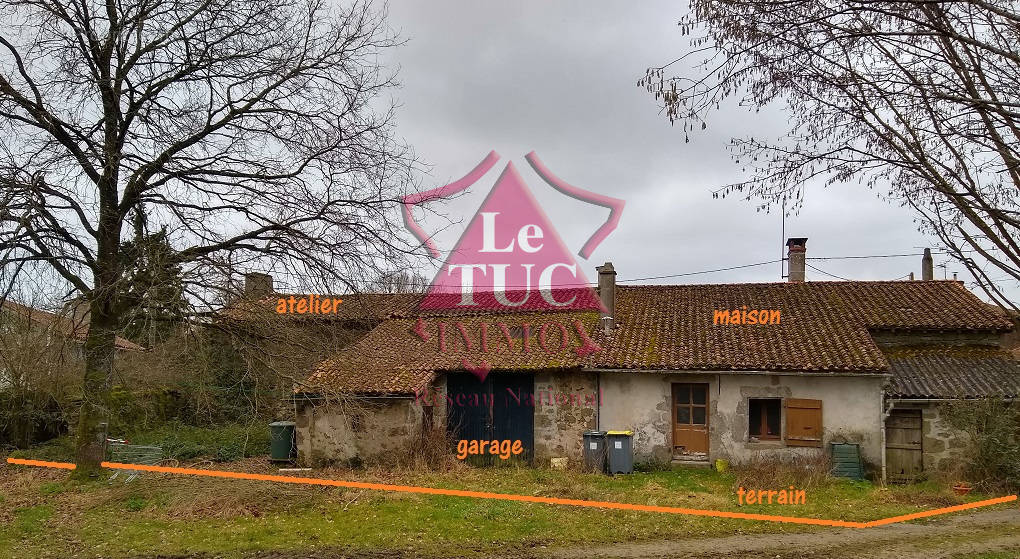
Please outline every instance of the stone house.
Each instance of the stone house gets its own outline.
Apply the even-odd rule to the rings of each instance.
[[[899,477],[917,474],[902,466],[908,460],[920,469],[936,468],[961,441],[938,421],[937,401],[944,398],[1013,397],[1020,386],[1020,368],[1000,347],[1002,336],[1012,330],[1012,324],[955,281],[933,281],[928,268],[924,281],[804,281],[805,239],[790,239],[790,282],[757,284],[673,285],[617,285],[612,264],[599,267],[599,295],[606,312],[551,312],[519,307],[512,311],[484,312],[421,307],[413,298],[388,307],[385,318],[359,340],[318,365],[305,386],[297,390],[298,453],[303,462],[388,460],[416,445],[437,428],[457,439],[521,439],[528,459],[539,465],[559,456],[580,462],[584,430],[633,430],[635,459],[646,462],[707,464],[718,457],[741,463],[762,454],[790,458],[828,452],[829,442],[855,442],[876,476],[884,476],[891,456]]]

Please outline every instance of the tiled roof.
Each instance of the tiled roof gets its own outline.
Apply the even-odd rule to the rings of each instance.
[[[309,294],[287,293],[275,293],[256,300],[239,299],[219,312],[222,317],[240,320],[275,318],[309,319],[329,321],[364,320],[384,320],[390,318],[414,318],[418,316],[455,316],[505,314],[516,314],[536,312],[546,308],[538,295],[525,297],[525,292],[510,291],[504,296],[512,302],[523,301],[518,307],[506,307],[497,303],[492,292],[478,292],[473,297],[474,307],[460,307],[461,293],[439,293],[426,295],[409,293],[364,293],[327,296],[343,299],[334,313],[318,314],[276,313],[278,301],[293,297],[297,299],[306,298]],[[564,301],[576,297],[570,306],[574,309],[600,309],[601,304],[595,291],[590,288],[556,289],[556,300]]]
[[[611,369],[841,372],[886,373],[889,365],[868,331],[872,330],[927,331],[1008,331],[1012,323],[991,310],[956,281],[898,282],[830,282],[656,286],[617,286],[616,328],[608,337],[601,332],[598,312],[558,313],[444,314],[433,309],[400,313],[372,330],[367,336],[317,368],[311,380],[313,385],[342,390],[373,392],[409,392],[429,381],[434,370],[464,369],[463,359],[474,365],[484,359],[496,370],[582,367]],[[567,351],[551,355],[542,351],[531,354],[493,349],[481,352],[478,342],[482,322],[487,323],[490,339],[503,337],[495,323],[518,326],[528,321],[535,341],[538,327],[547,322],[557,322],[571,329]],[[779,324],[714,325],[713,311],[740,309],[780,310]],[[435,338],[439,322],[446,323],[447,339],[459,339],[458,320],[475,340],[473,348],[449,346],[441,352]],[[603,350],[579,357],[569,349],[582,344],[572,324],[579,319],[589,336]],[[433,336],[429,343],[413,332],[419,317]]]
[[[558,313],[441,317],[431,317],[421,320],[407,318],[386,320],[354,344],[318,366],[308,382],[313,385],[340,391],[375,393],[411,393],[431,380],[434,371],[464,370],[468,366],[480,366],[484,360],[492,369],[520,370],[559,369],[577,367],[584,363],[584,357],[572,349],[585,345],[577,332],[575,321],[580,322],[585,332],[592,332],[598,321],[598,313]],[[561,352],[561,331],[552,321],[563,325],[567,332],[567,348]],[[486,352],[480,351],[482,323],[486,328]],[[529,325],[528,347],[525,352],[523,337],[523,324]],[[500,328],[500,322],[507,328],[511,343]],[[542,339],[550,352],[542,350]],[[543,335],[542,325],[550,322]],[[464,342],[465,335],[471,345],[470,349]]]
[[[924,398],[947,399],[993,397],[1015,398],[1020,397],[1020,364],[1009,353],[993,348],[957,347],[936,349],[926,348],[913,348],[890,350],[887,354],[893,376],[887,392],[892,396],[902,398]]]
[[[593,357],[606,367],[633,368],[838,371],[883,371],[887,366],[868,330],[896,330],[1007,331],[1012,325],[956,282],[937,281],[927,282],[892,281],[886,282],[828,282],[617,287],[617,329],[604,354]],[[715,309],[744,309],[780,310],[781,323],[768,325],[714,325],[711,320]]]
[[[254,320],[270,318],[279,318],[305,320],[338,321],[361,320],[379,321],[394,316],[407,316],[410,311],[416,308],[422,296],[418,294],[394,294],[368,293],[341,295],[322,295],[322,297],[335,297],[344,301],[332,312],[325,314],[304,314],[290,313],[278,314],[275,310],[280,299],[288,300],[292,296],[298,299],[305,298],[309,294],[287,293],[276,293],[257,300],[238,300],[219,312],[221,317],[236,320]]]
[[[0,310],[14,313],[44,327],[52,327],[56,331],[83,343],[86,339],[88,328],[87,318],[79,318],[73,321],[71,318],[23,305],[8,300],[1,303]],[[130,351],[144,351],[145,347],[118,336],[115,339],[115,348]]]

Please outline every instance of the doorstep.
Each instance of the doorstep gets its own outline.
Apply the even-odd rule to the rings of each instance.
[[[696,455],[688,455],[674,456],[671,461],[671,465],[698,468],[707,468],[711,467],[711,462],[706,454],[700,454]]]

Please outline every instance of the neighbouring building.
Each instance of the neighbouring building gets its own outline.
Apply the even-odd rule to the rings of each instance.
[[[279,418],[286,418],[293,413],[293,403],[287,401],[295,385],[299,387],[318,363],[362,337],[391,315],[394,308],[404,308],[419,296],[405,293],[366,293],[346,295],[277,292],[272,275],[252,272],[244,275],[243,291],[218,312],[206,332],[212,341],[223,349],[224,367],[236,369],[259,379],[261,393],[273,395],[271,399],[279,405],[270,411]]]
[[[67,394],[74,387],[80,388],[81,369],[84,358],[83,348],[87,335],[88,315],[75,315],[70,304],[60,313],[53,313],[9,300],[0,301],[0,445],[12,445],[18,448],[28,448],[31,444],[53,438],[67,431],[68,427],[59,394]],[[118,361],[127,354],[145,351],[143,347],[119,336],[114,339]]]
[[[964,442],[939,420],[937,402],[951,398],[1015,397],[1020,380],[1017,364],[999,345],[1013,323],[954,281],[912,281],[804,281],[806,238],[789,241],[790,281],[785,283],[694,285],[617,285],[612,264],[599,267],[599,296],[608,312],[537,312],[525,304],[508,313],[421,308],[416,297],[396,298],[363,337],[320,364],[295,395],[299,456],[304,462],[386,460],[420,443],[430,428],[446,429],[457,439],[521,439],[528,459],[540,464],[558,456],[579,462],[583,432],[590,429],[632,429],[637,461],[705,463],[720,457],[739,463],[761,455],[796,457],[826,452],[831,442],[855,442],[875,474],[904,478],[941,466]],[[724,310],[733,320],[718,320]]]
[[[53,347],[62,346],[64,341],[70,341],[76,355],[81,358],[81,348],[87,336],[88,328],[88,314],[74,313],[70,306],[60,313],[55,313],[3,299],[0,303],[0,333],[5,339],[14,337],[23,332],[37,333],[53,343]],[[118,351],[143,351],[147,348],[117,335],[114,348]]]

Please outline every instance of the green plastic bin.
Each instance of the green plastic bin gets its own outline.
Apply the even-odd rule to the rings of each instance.
[[[296,423],[288,421],[278,421],[270,424],[270,457],[271,461],[290,462],[296,457],[295,434]]]

